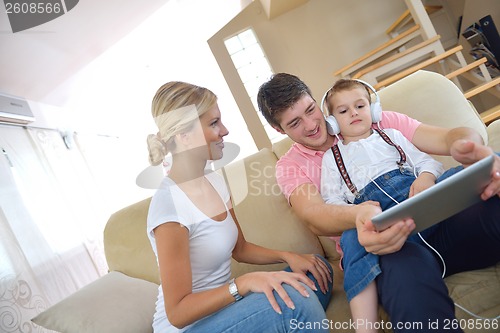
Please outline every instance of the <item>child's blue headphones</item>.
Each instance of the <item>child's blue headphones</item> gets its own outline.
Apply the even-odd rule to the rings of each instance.
[[[371,117],[373,123],[377,123],[381,121],[382,114],[382,110],[379,96],[375,88],[368,83],[364,81],[357,79],[351,79],[358,82],[364,85],[369,92],[371,91],[375,96],[375,102],[370,103]],[[321,110],[325,117],[327,124],[327,130],[330,135],[336,135],[340,133],[340,128],[334,116],[330,115],[328,108],[325,103],[326,98],[331,88],[325,92],[322,98],[320,106]]]

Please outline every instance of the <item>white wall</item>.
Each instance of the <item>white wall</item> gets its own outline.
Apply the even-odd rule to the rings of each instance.
[[[246,120],[252,128],[260,126],[252,105],[224,45],[224,40],[248,28],[253,28],[271,65],[274,72],[287,72],[297,75],[309,85],[316,99],[320,99],[322,94],[334,81],[333,72],[389,39],[385,31],[407,8],[404,1],[388,0],[311,0],[306,3],[273,19],[269,20],[259,1],[254,1],[216,33],[208,42],[221,68],[225,78],[242,112],[247,112]],[[259,148],[263,147],[266,143],[260,143]],[[258,137],[261,133],[253,133]]]
[[[108,155],[109,159],[103,160],[103,164],[111,164],[122,176],[121,181],[130,185],[128,193],[117,192],[132,203],[131,198],[143,198],[153,193],[135,186],[136,176],[148,167],[146,135],[158,132],[151,116],[150,106],[153,95],[163,83],[174,80],[184,81],[204,86],[215,92],[219,98],[219,105],[225,125],[229,128],[230,134],[226,137],[226,141],[236,143],[241,147],[240,158],[255,152],[255,147],[233,98],[207,44],[207,39],[241,10],[240,4],[236,2],[229,3],[225,0],[185,0],[181,1],[170,1],[136,28],[127,36],[111,47],[78,72],[68,78],[48,95],[45,99],[63,101],[59,107],[37,101],[29,101],[37,121],[30,125],[76,131],[85,135],[107,135],[119,138],[119,153],[102,151],[94,154]]]

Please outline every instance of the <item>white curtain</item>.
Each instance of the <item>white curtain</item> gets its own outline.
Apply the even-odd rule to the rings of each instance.
[[[32,317],[108,272],[102,244],[102,235],[105,224],[111,213],[132,202],[135,198],[114,198],[112,192],[124,191],[111,172],[113,156],[98,162],[98,156],[89,152],[98,145],[116,152],[116,138],[106,137],[77,137],[66,146],[59,131],[0,125],[0,332],[46,332],[29,321]],[[102,167],[96,172],[97,163]]]

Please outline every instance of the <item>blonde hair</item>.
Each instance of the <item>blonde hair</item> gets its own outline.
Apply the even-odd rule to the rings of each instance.
[[[147,140],[150,164],[154,166],[162,163],[166,155],[176,147],[173,139],[176,135],[184,132],[190,129],[193,125],[194,121],[207,111],[215,106],[217,102],[217,96],[209,89],[183,82],[173,81],[165,84],[159,88],[154,97],[152,103],[152,115],[159,130],[157,135],[152,134],[148,135]]]
[[[357,80],[351,79],[340,79],[335,82],[333,86],[325,93],[324,102],[326,107],[325,114],[328,115],[333,115],[333,109],[332,111],[333,106],[331,103],[331,98],[334,94],[348,90],[352,90],[356,88],[360,88],[366,91],[368,100],[371,104],[371,93],[367,86],[361,82]]]

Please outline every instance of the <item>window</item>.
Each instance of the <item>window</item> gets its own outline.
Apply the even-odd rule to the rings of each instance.
[[[273,143],[282,139],[283,135],[278,132],[270,126],[260,112],[258,112],[257,99],[256,99],[259,87],[263,83],[273,74],[272,70],[262,49],[252,29],[248,29],[226,40],[225,45],[232,59],[233,63],[239,74],[239,75],[265,129],[268,136]]]

